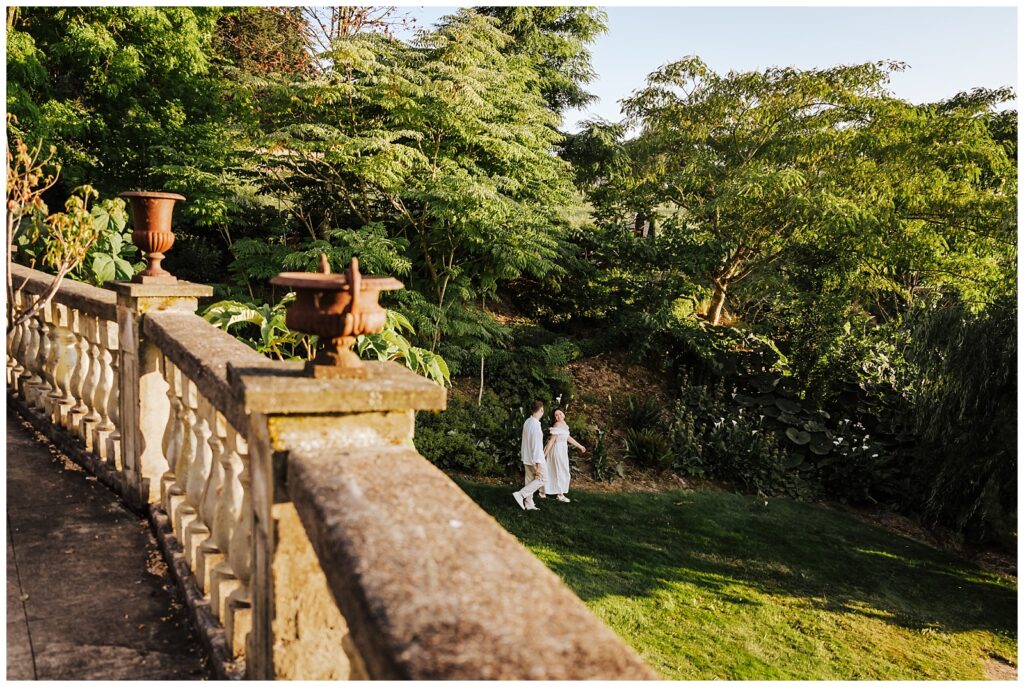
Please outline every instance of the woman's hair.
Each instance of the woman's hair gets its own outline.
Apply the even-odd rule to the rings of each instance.
[[[552,418],[554,418],[557,413],[561,412],[564,417],[565,413],[564,410],[559,407],[560,408],[555,408],[552,413]]]

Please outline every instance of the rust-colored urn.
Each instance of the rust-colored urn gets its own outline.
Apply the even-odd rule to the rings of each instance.
[[[376,333],[382,330],[386,321],[386,311],[379,305],[378,298],[381,291],[402,289],[404,284],[392,277],[364,277],[359,270],[357,258],[353,257],[349,267],[344,274],[332,274],[326,255],[321,254],[320,271],[312,273],[298,272],[284,272],[271,280],[272,284],[293,289],[296,293],[296,299],[286,310],[286,323],[289,328],[307,334],[317,335],[328,343],[315,359],[306,363],[306,374],[320,378],[366,378],[370,371],[352,349],[359,335]]]
[[[131,280],[137,283],[173,283],[178,280],[160,266],[165,254],[171,247],[175,239],[172,229],[172,215],[174,202],[186,200],[184,196],[174,193],[139,191],[129,191],[118,196],[130,200],[133,220],[132,242],[147,256],[148,266]]]

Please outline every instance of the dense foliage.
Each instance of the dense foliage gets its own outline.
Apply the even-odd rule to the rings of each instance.
[[[621,475],[621,457],[646,467],[730,482],[749,492],[884,503],[921,514],[977,538],[1003,537],[1015,527],[1017,122],[1009,89],[975,89],[936,103],[912,104],[891,95],[887,80],[904,66],[894,62],[717,73],[693,56],[656,69],[625,103],[622,122],[592,121],[575,135],[559,131],[566,110],[589,103],[590,45],[606,29],[603,11],[579,7],[491,7],[461,10],[403,41],[393,34],[403,15],[394,8],[21,7],[8,10],[8,131],[32,148],[53,143],[61,174],[45,201],[58,208],[86,183],[106,198],[139,186],[177,191],[188,197],[176,215],[177,244],[165,264],[181,277],[216,284],[217,300],[206,316],[271,356],[309,358],[317,342],[286,330],[281,303],[289,296],[267,285],[279,271],[313,269],[323,252],[338,270],[355,254],[368,273],[398,276],[407,288],[383,297],[392,315],[387,331],[358,344],[363,356],[395,358],[441,383],[463,377],[445,415],[418,418],[417,441],[422,453],[448,468],[494,475],[516,467],[517,432],[531,398],[566,403],[580,396],[565,365],[600,351],[623,350],[658,373],[675,394],[669,405],[646,417],[641,402],[614,404],[629,433],[599,427],[590,471],[597,480]],[[105,201],[64,214],[91,218],[95,235],[71,276],[97,283],[129,275],[138,266],[117,202]],[[46,234],[25,234],[17,260],[42,260]]]
[[[968,532],[976,538],[997,537],[1011,544],[1008,534],[1016,528],[1017,455],[1017,310],[1015,298],[1002,298],[977,315],[959,303],[946,304],[920,313],[910,323],[912,340],[906,352],[907,369],[899,376],[906,386],[900,413],[906,426],[918,440],[909,448],[916,462],[916,479],[924,486],[918,506],[932,518]]]

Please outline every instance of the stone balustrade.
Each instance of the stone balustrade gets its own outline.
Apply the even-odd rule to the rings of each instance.
[[[194,314],[200,298],[213,292],[203,285],[113,283],[105,290],[65,280],[51,303],[28,322],[7,331],[9,400],[38,428],[149,518],[221,678],[271,679],[409,678],[414,679],[643,679],[656,675],[545,567],[435,467],[416,453],[413,443],[414,412],[444,409],[444,389],[394,363],[369,363],[374,372],[367,380],[315,379],[304,376],[301,363],[270,361]],[[51,276],[13,264],[14,310],[23,310],[50,284]]]
[[[51,302],[28,321],[7,331],[7,388],[19,396],[25,404],[47,419],[53,428],[60,428],[68,437],[73,437],[90,457],[92,469],[110,486],[120,491],[125,491],[120,438],[120,391],[118,325],[116,315],[116,295],[110,291],[66,280]],[[18,312],[27,309],[49,286],[52,276],[12,264],[13,306]]]

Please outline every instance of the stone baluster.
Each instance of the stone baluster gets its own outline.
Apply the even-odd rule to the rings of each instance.
[[[169,491],[176,483],[176,476],[175,469],[181,453],[184,429],[184,404],[182,398],[182,379],[180,371],[166,356],[161,356],[162,364],[162,373],[168,386],[166,393],[169,401],[169,405],[167,422],[161,443],[163,454],[167,462],[167,468],[161,478],[161,503],[165,511],[171,513],[168,497]]]
[[[24,370],[20,377],[19,388],[23,400],[28,403],[33,388],[37,380],[35,372],[35,361],[39,348],[39,323],[35,317],[30,317],[25,324],[25,342],[23,348],[23,366]],[[25,306],[29,308],[32,302],[28,301]]]
[[[100,340],[100,334],[103,321],[96,317],[89,317],[89,325],[87,329],[88,341],[89,373],[83,386],[83,397],[87,411],[81,422],[81,435],[85,445],[86,451],[92,452],[94,448],[93,442],[96,428],[102,419],[97,408],[97,398],[103,376]]]
[[[226,628],[227,626],[228,596],[239,588],[240,582],[228,560],[234,555],[237,560],[238,551],[231,555],[236,528],[241,517],[244,487],[241,482],[242,464],[246,449],[244,441],[233,426],[228,424],[222,463],[224,472],[223,479],[224,488],[218,500],[211,535],[212,545],[222,554],[212,573],[211,593],[211,608]]]
[[[199,512],[201,501],[211,472],[212,454],[210,444],[212,415],[215,411],[206,398],[200,394],[197,400],[197,419],[193,430],[195,437],[195,452],[189,468],[185,486],[185,505],[179,508],[176,531],[182,543],[187,561],[194,571],[196,562],[195,555],[199,540],[208,534]]]
[[[239,452],[239,444],[244,445],[244,441],[232,426],[226,425],[225,449],[221,459],[223,488],[217,501],[211,529],[213,542],[220,551],[225,552],[229,551],[234,530],[240,517],[244,488],[240,480],[242,469],[242,458]]]
[[[11,372],[10,387],[17,392],[21,393],[22,376],[26,371],[26,347],[28,343],[29,332],[28,323],[23,322],[15,328],[15,341],[11,349],[14,360],[14,366]],[[24,309],[25,299],[21,291],[14,293],[14,305],[11,309],[12,314],[20,312]]]
[[[60,389],[61,362],[63,358],[61,344],[61,330],[66,328],[62,319],[67,317],[68,309],[51,300],[46,306],[47,335],[50,341],[49,348],[46,354],[46,359],[43,363],[44,376],[49,387],[49,391],[39,398],[39,406],[45,416],[52,419],[54,411],[63,399],[63,395]]]
[[[93,407],[99,419],[93,430],[92,443],[92,451],[104,461],[110,461],[111,457],[108,452],[108,439],[114,428],[109,412],[109,399],[115,384],[114,369],[112,364],[115,356],[117,336],[116,323],[99,319],[97,333],[99,380],[93,399]]]
[[[32,360],[33,352],[36,347],[36,323],[34,318],[31,318],[23,324],[24,330],[20,354],[18,355],[21,360],[22,370],[17,383],[19,393],[23,399],[27,401],[28,389],[32,382],[33,375],[32,368]]]
[[[218,505],[224,495],[225,487],[224,483],[225,475],[224,461],[228,453],[226,444],[227,422],[223,415],[213,409],[211,416],[209,445],[211,449],[211,462],[209,474],[199,507],[199,519],[192,524],[191,538],[187,538],[191,547],[198,547],[195,554],[195,570],[196,578],[204,592],[210,594],[213,568],[224,558],[222,551],[214,542],[213,533]]]
[[[39,406],[45,417],[51,417],[54,405],[60,400],[60,391],[57,379],[57,371],[60,361],[59,351],[60,337],[60,309],[57,303],[52,301],[43,308],[44,318],[47,324],[47,352],[43,361],[42,374],[49,387],[48,392],[39,396]]]
[[[28,399],[30,405],[36,408],[42,408],[44,398],[51,388],[48,380],[47,361],[50,356],[52,345],[50,332],[51,328],[46,321],[45,309],[41,309],[34,318],[37,323],[37,331],[38,347],[33,358],[33,381],[30,387],[30,393]]]
[[[60,352],[54,372],[55,389],[51,394],[51,406],[49,416],[54,425],[62,426],[70,409],[75,403],[70,391],[71,378],[77,358],[77,351],[74,346],[75,336],[71,328],[74,312],[66,306],[56,304],[53,318],[56,329],[56,349]]]
[[[10,317],[8,323],[7,350],[8,354],[7,367],[7,385],[11,389],[16,391],[18,378],[24,369],[19,359],[21,351],[21,346],[25,329],[23,324],[12,326],[13,319],[21,309],[22,298],[20,292],[14,292],[9,308]]]
[[[107,416],[111,425],[111,429],[106,441],[105,459],[119,471],[123,470],[123,463],[121,454],[120,413],[120,404],[119,400],[121,384],[121,379],[119,373],[120,366],[119,362],[120,358],[115,351],[111,358],[110,365],[112,376],[112,384],[107,404]]]
[[[197,414],[198,392],[195,385],[184,375],[180,374],[183,408],[182,441],[174,470],[175,478],[174,483],[168,490],[168,507],[166,511],[171,520],[175,534],[180,534],[182,530],[180,515],[182,510],[187,508],[186,499],[189,472],[196,453],[196,438],[195,429],[198,419]]]
[[[220,599],[227,599],[221,606],[223,614],[221,618],[233,656],[240,657],[246,654],[248,636],[252,628],[252,599],[251,594],[253,514],[251,496],[251,466],[248,445],[243,437],[232,430],[231,435],[234,440],[234,452],[239,458],[238,486],[241,493],[241,501],[230,537],[225,574],[222,579]]]
[[[75,400],[75,404],[68,414],[68,428],[78,436],[82,436],[82,420],[88,413],[88,408],[85,400],[91,362],[89,355],[88,331],[91,326],[91,317],[79,311],[74,321],[74,332],[76,336],[76,344],[77,356],[75,370],[72,376],[71,387],[71,393]]]

